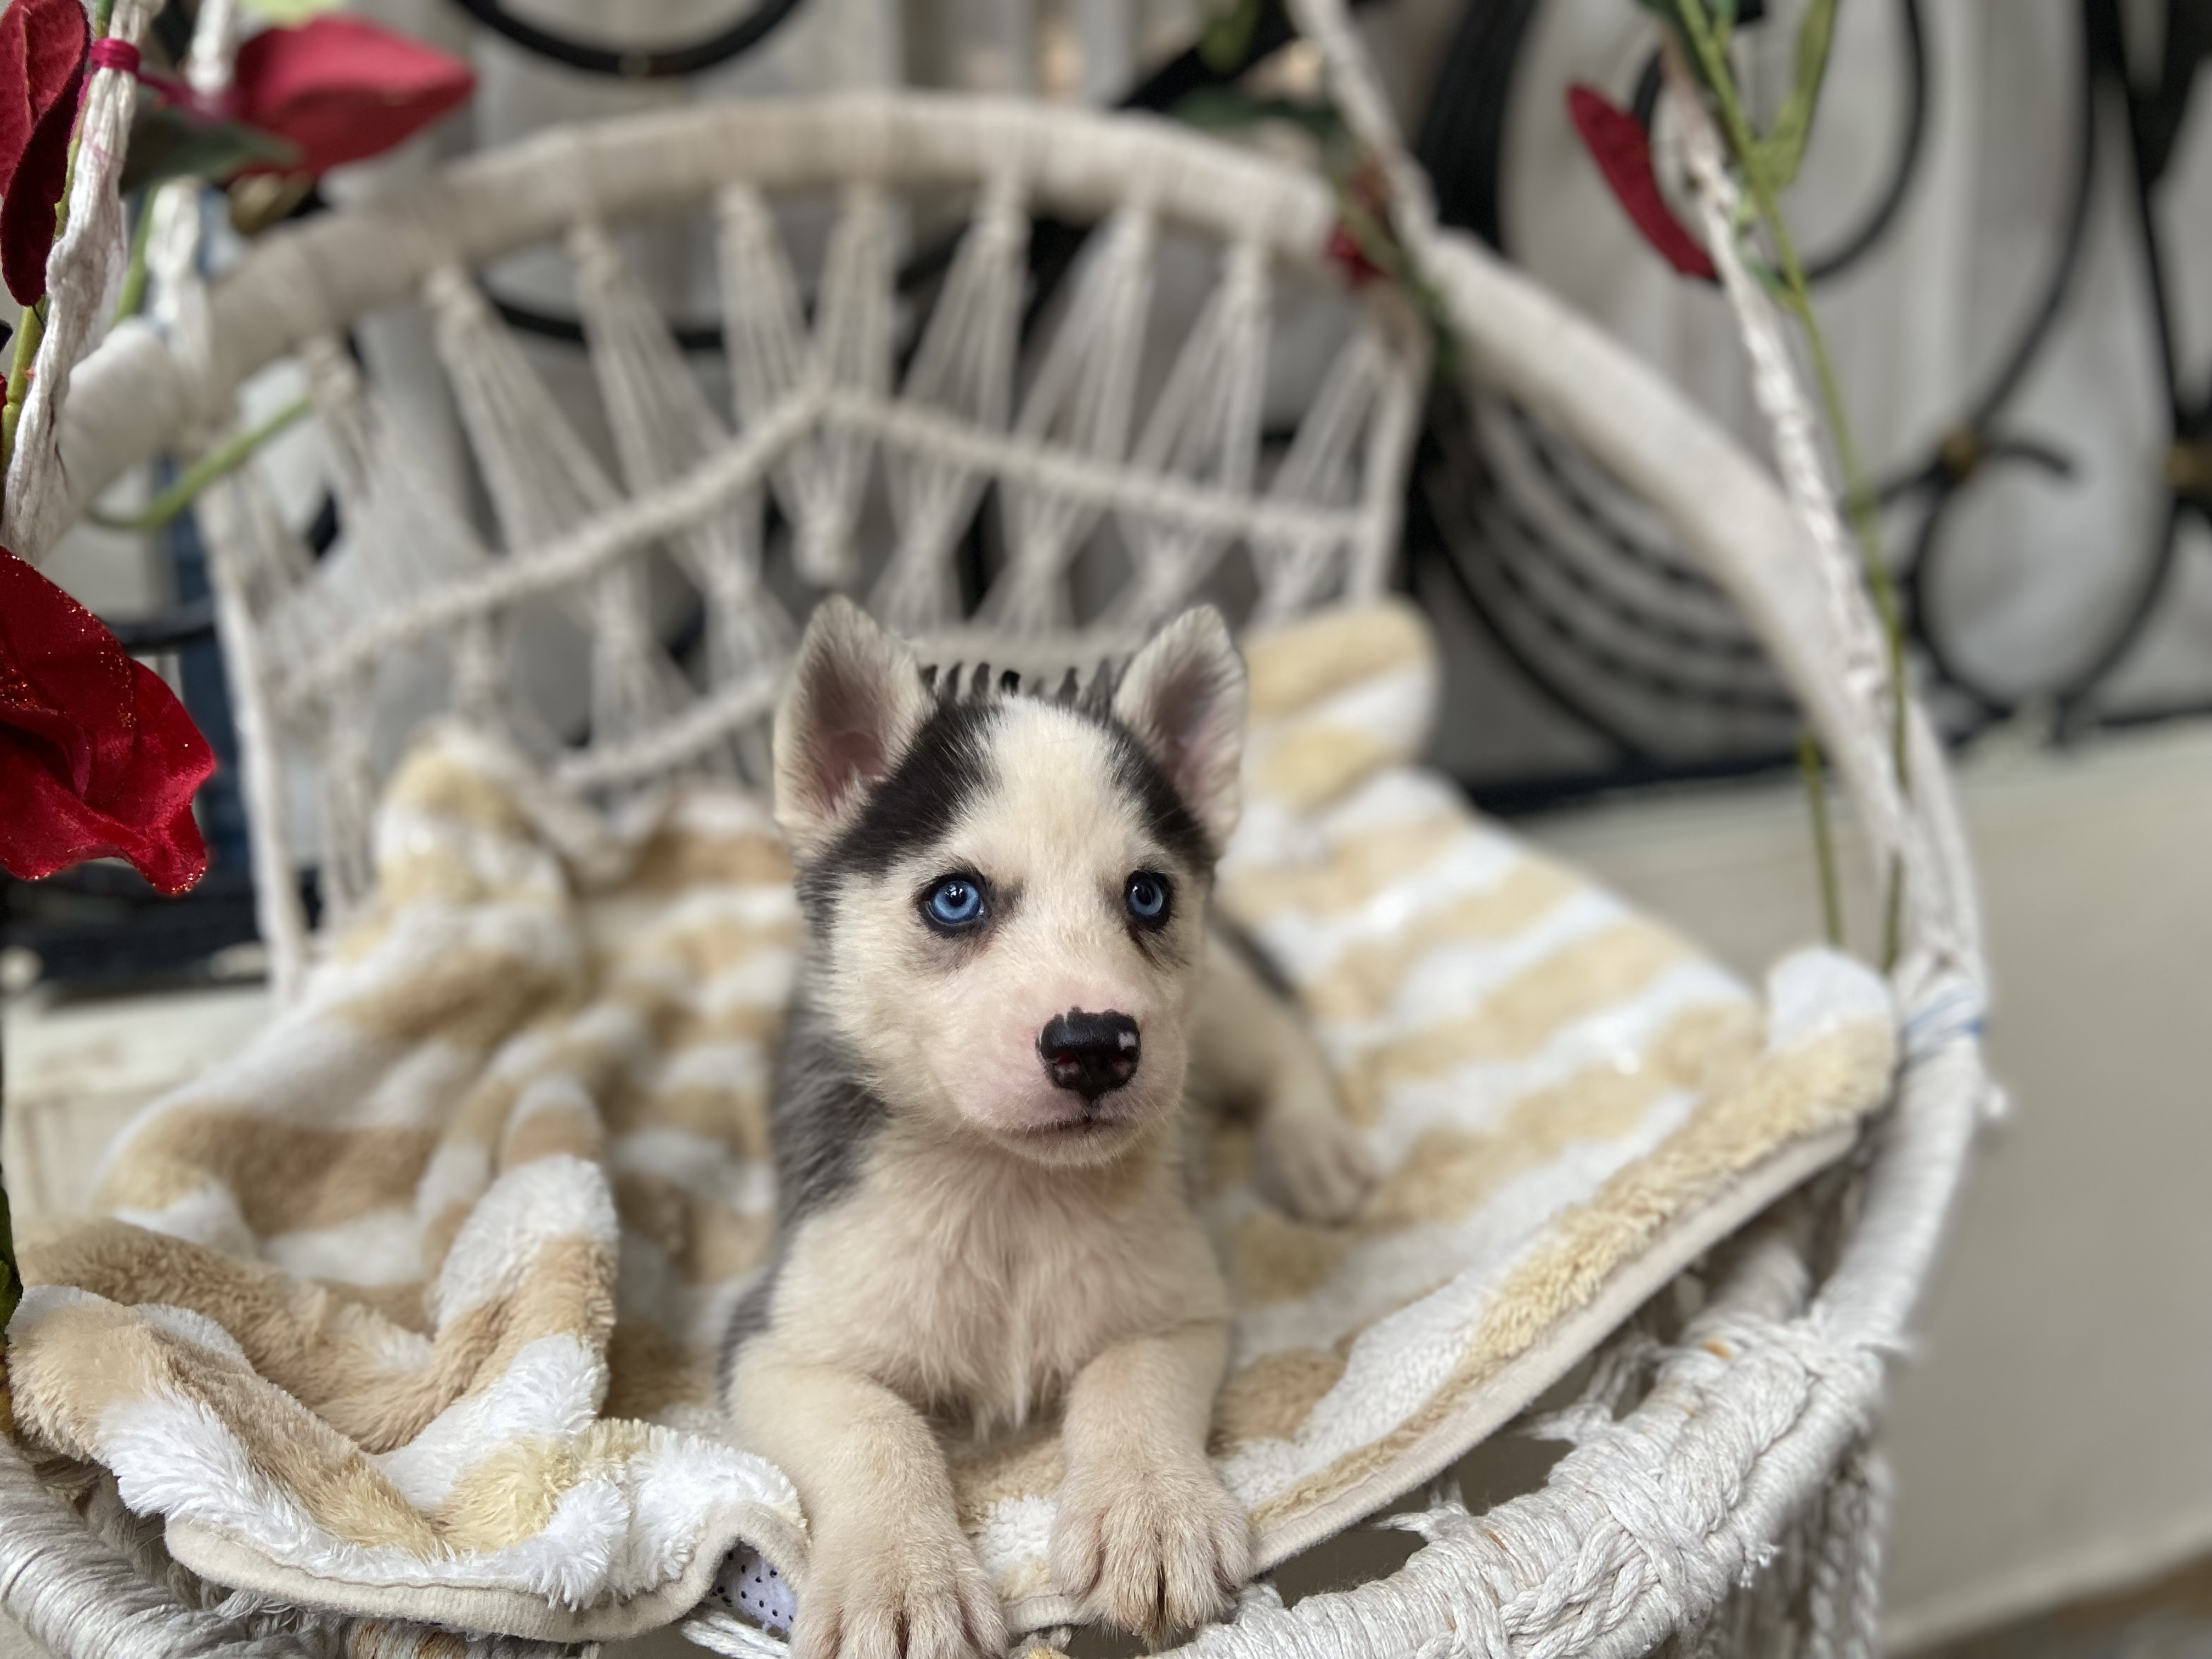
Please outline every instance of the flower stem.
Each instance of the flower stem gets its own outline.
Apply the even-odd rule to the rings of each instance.
[[[6,383],[4,408],[0,408],[0,490],[3,490],[6,473],[13,452],[21,409],[27,394],[33,364],[43,334],[45,301],[40,301],[23,310],[13,342],[13,356]]]
[[[113,322],[118,322],[138,314],[143,307],[149,276],[150,233],[155,215],[155,189],[150,186],[143,192],[130,243],[126,272],[119,291]]]
[[[1739,94],[1725,49],[1702,0],[1675,0],[1676,12],[1716,97],[1724,131],[1773,246],[1781,276],[1781,300],[1798,321],[1810,355],[1842,475],[1844,504],[1861,549],[1865,579],[1883,632],[1892,697],[1891,724],[1893,768],[1900,789],[1911,791],[1902,610],[1883,547],[1875,496],[1865,482],[1838,384],[1813,306],[1799,257],[1780,208],[1778,187]],[[1902,863],[1893,859],[1887,896],[1882,957],[1884,968],[1893,966],[1899,946],[1903,876]]]
[[[126,516],[108,514],[95,509],[88,510],[87,518],[102,527],[114,531],[143,532],[158,529],[181,514],[207,485],[241,466],[259,447],[313,410],[312,399],[304,396],[282,408],[251,428],[237,434],[201,458],[137,514]]]
[[[1801,732],[1798,743],[1798,762],[1805,784],[1812,825],[1825,939],[1832,945],[1840,948],[1844,940],[1839,888],[1826,800],[1823,758],[1816,736],[1809,730]]]

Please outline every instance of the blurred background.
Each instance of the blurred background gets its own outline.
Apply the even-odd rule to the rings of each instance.
[[[1899,1490],[1887,1603],[1899,1650],[2208,1652],[2212,1641],[2212,137],[2209,0],[1844,0],[1810,146],[1789,201],[1905,596],[1912,662],[1959,756],[1985,890],[1998,998],[1991,1046],[2013,1113],[1986,1144],[1887,1426]],[[1401,582],[1446,637],[1450,690],[1434,757],[1477,800],[1688,930],[1748,977],[1820,927],[1792,708],[1735,618],[1632,501],[1507,404],[1433,418],[1408,496]],[[557,124],[695,100],[904,85],[1186,112],[1194,88],[1295,97],[1318,76],[1274,0],[1244,6],[1227,57],[1207,44],[1225,14],[1208,0],[383,0],[356,9],[471,62],[478,88],[465,109],[390,156],[332,173],[289,216],[409,187],[443,159]],[[1680,279],[1630,228],[1567,118],[1566,88],[1584,82],[1648,118],[1658,87],[1650,21],[1627,0],[1368,0],[1358,10],[1442,210],[1615,332],[1764,453],[1731,323],[1714,287]],[[129,872],[102,866],[4,895],[8,1168],[19,1212],[70,1208],[100,1146],[130,1110],[237,1043],[266,1016],[236,786],[227,768],[201,799],[216,868],[189,900],[159,906]],[[222,753],[229,722],[200,548],[188,514],[156,535],[76,530],[43,567],[167,673]],[[551,385],[587,380],[562,270],[522,258],[491,273],[492,295]],[[356,345],[416,423],[465,465],[420,318],[367,326]],[[1748,85],[1771,106],[1788,86],[1799,4],[1739,0]],[[705,250],[671,237],[644,262],[671,316],[711,315]],[[303,447],[288,465],[310,519],[318,463]],[[194,9],[172,4],[158,27],[180,54]],[[1873,937],[1869,896],[1850,893],[1856,939]],[[210,199],[216,258],[236,214]]]

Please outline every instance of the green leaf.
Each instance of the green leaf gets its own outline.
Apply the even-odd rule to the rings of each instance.
[[[1684,58],[1696,82],[1709,90],[1713,90],[1706,64],[1694,45],[1695,36],[1685,18],[1680,0],[1637,0],[1638,4],[1657,17],[1680,38],[1684,48]],[[1714,0],[1705,9],[1708,23],[1724,52],[1731,37],[1736,8],[1735,0]]]
[[[1233,86],[1216,86],[1196,88],[1175,103],[1172,112],[1178,119],[1206,131],[1231,131],[1251,125],[1261,118],[1259,110],[1260,100]]]
[[[1216,7],[1203,28],[1196,46],[1200,58],[1209,68],[1221,73],[1236,68],[1243,62],[1256,29],[1261,9],[1261,0],[1229,0],[1227,4]]]
[[[1792,88],[1762,142],[1763,160],[1777,189],[1794,182],[1806,149],[1829,56],[1837,7],[1836,0],[1814,0],[1799,24],[1796,44],[1795,75]]]
[[[210,119],[173,103],[143,101],[134,120],[119,188],[126,195],[173,179],[191,177],[219,181],[248,166],[258,164],[282,167],[297,161],[301,152],[290,142],[235,121]]]
[[[1232,85],[1195,88],[1172,106],[1176,118],[1207,131],[1230,131],[1268,121],[1279,121],[1301,128],[1324,141],[1331,140],[1343,131],[1341,118],[1332,106],[1256,97]]]
[[[1708,9],[1712,26],[1724,44],[1733,33],[1737,15],[1737,0],[1712,0]],[[1643,8],[1656,14],[1678,29],[1683,27],[1678,0],[1637,0]]]

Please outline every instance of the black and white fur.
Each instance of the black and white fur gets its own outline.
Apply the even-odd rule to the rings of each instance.
[[[775,723],[775,812],[793,850],[808,936],[772,1113],[780,1209],[773,1263],[734,1321],[725,1371],[727,1402],[744,1440],[792,1475],[812,1534],[794,1639],[800,1659],[996,1659],[1006,1639],[999,1602],[957,1523],[939,1432],[986,1433],[1058,1406],[1066,1459],[1051,1562],[1060,1589],[1092,1614],[1154,1637],[1224,1613],[1249,1567],[1249,1522],[1207,1462],[1205,1435],[1227,1358],[1227,1288],[1190,1204],[1183,1169],[1185,1090],[1253,1109],[1259,1173],[1288,1206],[1317,1219],[1348,1214],[1372,1180],[1363,1151],[1339,1115],[1312,1041],[1206,920],[1214,860],[1237,820],[1245,676],[1225,627],[1211,610],[1185,613],[1116,672],[1064,677],[1039,696],[986,667],[937,675],[852,605],[833,599],[816,613]]]

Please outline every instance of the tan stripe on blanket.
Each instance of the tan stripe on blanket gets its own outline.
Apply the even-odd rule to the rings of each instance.
[[[157,1429],[163,1412],[186,1413],[191,1401],[204,1401],[243,1450],[246,1461],[272,1488],[289,1496],[320,1527],[340,1538],[366,1547],[396,1547],[428,1559],[444,1553],[434,1529],[343,1435],[237,1361],[155,1328],[133,1311],[109,1302],[85,1301],[58,1309],[40,1322],[37,1342],[22,1344],[10,1356],[21,1426],[40,1443],[85,1461],[99,1461],[103,1432],[113,1432],[132,1408],[156,1413],[147,1424]]]
[[[1255,1508],[1254,1524],[1267,1527],[1336,1496],[1388,1467],[1450,1418],[1462,1401],[1571,1309],[1586,1304],[1608,1275],[1676,1218],[1713,1197],[1728,1182],[1790,1141],[1850,1121],[1886,1089],[1894,1058],[1894,1036],[1887,1025],[1869,1021],[1766,1058],[1742,1082],[1706,1103],[1653,1153],[1620,1170],[1592,1199],[1554,1222],[1542,1243],[1488,1295],[1485,1316],[1447,1382],[1398,1426]]]
[[[1252,776],[1255,789],[1284,804],[1307,811],[1334,801],[1357,783],[1389,764],[1403,760],[1402,745],[1384,736],[1352,726],[1315,723],[1295,729],[1259,748]]]
[[[1293,714],[1361,682],[1390,672],[1433,663],[1436,651],[1428,625],[1413,608],[1392,600],[1358,609],[1323,612],[1255,634],[1247,643],[1249,713],[1255,723]]]
[[[779,839],[767,832],[710,837],[694,830],[664,828],[650,836],[640,849],[632,869],[620,884],[622,892],[660,894],[690,890],[704,885],[787,886],[793,876],[788,854]]]
[[[1502,987],[1474,1011],[1384,1042],[1353,1058],[1342,1081],[1345,1103],[1354,1121],[1364,1126],[1377,1121],[1388,1090],[1401,1083],[1433,1078],[1479,1061],[1526,1059],[1561,1027],[1632,994],[1690,952],[1674,936],[1641,921],[1628,921],[1562,947]]]
[[[524,1024],[526,1018],[548,1012],[545,1004],[572,1001],[577,992],[574,980],[562,964],[546,964],[514,953],[476,945],[426,959],[379,987],[341,1002],[331,1010],[331,1016],[365,1035],[397,1044],[415,1045],[439,1039],[467,1054],[486,1053]]]
[[[392,1361],[411,1346],[371,1308],[320,1285],[293,1279],[283,1271],[113,1220],[95,1220],[27,1235],[21,1258],[28,1283],[73,1286],[117,1303],[170,1304],[204,1315],[229,1332],[257,1372],[369,1451],[385,1452],[408,1443],[454,1401],[501,1376],[520,1348],[544,1335],[564,1334],[596,1346],[611,1326],[611,1262],[605,1252],[579,1237],[551,1239],[520,1268],[516,1292],[462,1311],[438,1329],[428,1363],[417,1368]]]
[[[1279,866],[1230,866],[1222,872],[1222,894],[1233,913],[1249,925],[1258,925],[1279,910],[1332,914],[1354,909],[1385,889],[1416,879],[1418,873],[1470,834],[1464,817],[1445,811],[1360,830],[1334,842],[1326,857],[1313,863]]]
[[[1386,1011],[1421,957],[1442,945],[1508,939],[1522,933],[1564,901],[1586,888],[1564,870],[1542,860],[1525,859],[1516,862],[1496,885],[1449,898],[1420,914],[1389,938],[1348,947],[1319,977],[1300,987],[1300,1000],[1317,1019],[1349,1021],[1372,1019]]]
[[[212,1183],[227,1190],[250,1229],[259,1237],[334,1227],[380,1211],[408,1206],[436,1139],[428,1130],[407,1127],[322,1127],[265,1114],[181,1102],[143,1122],[106,1175],[95,1199],[96,1208],[160,1212]]]
[[[1481,1132],[1438,1126],[1421,1133],[1351,1226],[1322,1226],[1262,1211],[1237,1227],[1231,1243],[1232,1277],[1245,1306],[1293,1302],[1322,1288],[1354,1246],[1409,1227],[1455,1222],[1471,1213],[1509,1182],[1556,1159],[1569,1146],[1615,1141],[1631,1131],[1655,1101],[1671,1091],[1729,1087],[1757,1058],[1760,1021],[1753,1006],[1734,1003],[1696,1007],[1677,1016],[1653,1042],[1635,1071],[1624,1073],[1608,1060],[1587,1066],[1558,1084],[1516,1099],[1494,1128]]]

